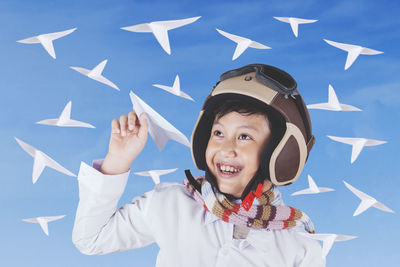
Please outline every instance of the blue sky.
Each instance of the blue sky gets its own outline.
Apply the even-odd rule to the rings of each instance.
[[[281,189],[286,203],[303,210],[312,218],[318,232],[357,235],[357,239],[335,244],[327,258],[327,266],[398,266],[398,248],[400,217],[398,158],[400,122],[400,70],[398,44],[400,40],[400,22],[397,17],[400,7],[398,1],[311,1],[166,1],[22,1],[2,0],[0,4],[0,55],[1,65],[0,132],[0,164],[2,171],[0,198],[1,219],[0,224],[0,252],[4,266],[153,266],[159,249],[156,244],[139,250],[100,256],[84,256],[71,243],[71,233],[78,200],[77,179],[46,168],[37,183],[32,185],[31,175],[33,160],[14,140],[14,136],[43,151],[77,175],[81,161],[88,163],[106,154],[111,120],[131,111],[129,91],[133,91],[185,134],[189,138],[204,99],[224,71],[252,63],[264,63],[283,68],[296,79],[307,104],[326,102],[329,84],[333,85],[341,102],[359,107],[363,112],[335,112],[310,110],[316,142],[302,175],[296,183]],[[164,176],[163,181],[182,182],[184,169],[190,168],[197,174],[188,148],[171,140],[161,153],[150,138],[144,150],[132,165],[132,170],[179,168],[177,172]],[[172,55],[166,54],[151,34],[141,34],[120,30],[121,27],[152,21],[189,18],[202,15],[198,22],[169,32]],[[343,184],[344,180],[394,209],[395,215],[372,209],[356,217],[351,216],[360,202]],[[24,45],[15,41],[39,34],[65,30],[78,27],[74,33],[54,42],[57,59],[52,59],[40,45]],[[331,141],[326,135],[370,138],[389,141],[384,145],[365,148],[355,163],[350,164],[351,147]],[[386,52],[376,56],[360,56],[348,70],[344,71],[346,53],[328,45],[322,39],[365,46]],[[93,124],[96,129],[51,127],[34,124],[40,120],[57,117],[70,99],[72,103],[72,118]],[[231,61],[235,44],[217,33],[215,28],[250,38],[269,46],[271,50],[247,49],[237,60]],[[121,88],[120,92],[83,76],[68,67],[73,66],[92,68],[105,59],[109,59],[103,74]],[[120,203],[127,203],[134,197],[152,189],[152,180],[132,174]],[[182,89],[194,98],[196,103],[177,97],[151,86],[155,83],[171,85],[176,74],[180,76]],[[290,194],[307,186],[307,173],[320,185],[337,190],[326,194],[290,197]],[[300,26],[298,39],[294,37],[288,24],[276,21],[272,16],[289,16],[320,20],[313,24]],[[45,236],[38,225],[21,222],[23,218],[67,214],[64,219],[49,224],[50,237]]]

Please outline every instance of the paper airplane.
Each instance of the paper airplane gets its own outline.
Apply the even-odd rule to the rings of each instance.
[[[317,20],[303,19],[299,18],[289,17],[273,17],[276,19],[283,22],[288,23],[289,23],[295,36],[298,37],[298,25],[301,24],[313,23],[319,21]]]
[[[32,182],[35,184],[42,172],[46,166],[54,169],[58,171],[67,175],[76,177],[76,175],[66,169],[59,164],[44,153],[41,151],[27,144],[15,137],[14,137],[18,143],[22,148],[24,150],[34,158],[33,170],[32,175]]]
[[[142,100],[131,91],[130,94],[130,98],[133,105],[133,108],[139,117],[142,112],[145,112],[147,116],[149,125],[149,132],[155,143],[157,147],[160,151],[164,148],[169,139],[171,139],[189,147],[191,146],[187,138],[177,129],[172,125],[165,119]]]
[[[48,119],[37,122],[35,123],[40,124],[53,126],[66,127],[79,127],[96,128],[90,124],[75,120],[71,120],[71,106],[72,104],[70,100],[64,108],[59,118],[55,119]]]
[[[169,92],[177,96],[178,96],[194,101],[191,97],[182,91],[180,89],[180,82],[179,77],[180,76],[176,75],[174,83],[172,87],[158,84],[153,84],[153,86],[160,88]]]
[[[309,188],[301,190],[291,194],[292,196],[296,195],[307,194],[314,194],[326,192],[330,191],[334,191],[334,189],[322,187],[318,187],[310,175],[308,175],[308,178]]]
[[[357,236],[344,235],[336,234],[311,234],[300,232],[299,233],[299,234],[312,239],[321,241],[323,242],[322,255],[325,258],[329,252],[334,242],[341,241],[345,241],[357,238]]]
[[[105,78],[102,74],[103,71],[107,62],[107,60],[104,60],[91,70],[79,67],[70,67],[70,68],[75,70],[80,73],[92,79],[107,85],[119,91],[120,89],[113,83],[109,80]]]
[[[371,207],[374,207],[381,210],[388,212],[394,213],[394,211],[389,208],[380,202],[379,202],[374,198],[360,191],[349,184],[347,182],[343,181],[346,187],[351,191],[359,198],[361,199],[361,202],[355,211],[353,215],[354,216],[356,216],[360,214]]]
[[[364,147],[365,146],[375,146],[387,143],[387,141],[383,141],[371,139],[361,138],[353,138],[343,137],[327,136],[331,139],[335,141],[347,144],[352,145],[352,149],[351,162],[352,164],[357,158]]]
[[[152,32],[155,37],[161,46],[164,50],[166,52],[170,55],[171,54],[170,43],[169,44],[168,30],[174,29],[180,27],[181,27],[194,22],[202,16],[197,16],[199,17],[194,17],[185,19],[175,20],[157,21],[130,26],[126,27],[122,27],[121,29],[133,32]]]
[[[42,229],[47,236],[49,236],[48,227],[48,222],[58,220],[66,216],[67,215],[60,215],[62,216],[57,216],[39,217],[24,219],[22,219],[23,221],[33,223],[39,223]]]
[[[318,109],[336,111],[360,111],[362,110],[358,108],[353,106],[339,103],[339,101],[332,86],[330,85],[329,84],[328,103],[323,103],[307,105],[308,110],[309,109]]]
[[[17,42],[27,44],[31,44],[40,43],[45,49],[49,54],[49,55],[55,59],[56,57],[55,51],[53,45],[53,40],[55,40],[70,34],[76,30],[78,28],[74,28],[69,30],[59,32],[44,34],[42,34],[32,37],[17,41]]]
[[[159,184],[160,182],[160,175],[162,175],[167,174],[175,171],[179,168],[173,168],[175,169],[157,170],[152,170],[140,172],[135,172],[136,175],[147,176],[151,176],[151,177],[155,184]]]
[[[324,41],[333,46],[340,49],[345,51],[348,53],[344,69],[346,70],[352,65],[359,55],[373,55],[382,54],[383,52],[360,46],[356,45],[341,43],[336,42],[324,39]]]
[[[262,44],[243,37],[228,33],[218,29],[216,29],[220,34],[233,41],[237,43],[237,45],[233,56],[232,59],[233,60],[237,59],[248,47],[260,49],[271,49],[271,47],[266,46]]]

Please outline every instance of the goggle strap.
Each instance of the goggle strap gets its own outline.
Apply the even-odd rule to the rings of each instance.
[[[187,169],[186,171],[185,169],[185,174],[190,184],[200,193],[201,193],[201,186],[192,175],[189,169]]]

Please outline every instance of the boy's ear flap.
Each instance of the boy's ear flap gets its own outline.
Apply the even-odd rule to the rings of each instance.
[[[286,123],[287,129],[283,137],[272,154],[269,164],[269,171],[271,182],[276,185],[286,185],[293,182],[297,180],[303,168],[307,158],[307,146],[304,140],[303,134],[301,132],[294,124],[290,123]]]

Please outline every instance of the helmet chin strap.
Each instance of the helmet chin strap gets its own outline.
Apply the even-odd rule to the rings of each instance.
[[[241,196],[242,202],[242,206],[247,210],[249,210],[254,200],[254,197],[259,197],[262,193],[265,180],[270,180],[269,171],[269,160],[277,139],[274,134],[271,139],[262,150],[260,158],[260,164],[258,170],[249,182],[243,191]]]
[[[205,173],[205,177],[206,179],[212,186],[212,187],[217,189],[218,191],[219,192],[227,197],[230,201],[238,199],[239,198],[234,197],[233,195],[221,192],[218,187],[215,176],[208,170],[208,167]],[[201,186],[192,175],[189,169],[187,169],[186,171],[185,169],[185,174],[189,182],[197,191],[201,193]]]
[[[230,201],[238,199],[238,198],[232,195],[227,193],[221,192],[218,186],[218,184],[214,175],[209,171],[208,166],[207,169],[205,172],[205,177],[207,181],[211,184],[213,188],[215,188],[222,194],[227,197],[228,200]]]
[[[241,196],[242,202],[241,204],[244,209],[248,211],[251,207],[255,198],[259,198],[263,192],[263,186],[267,176],[263,174],[264,172],[260,167],[259,168],[256,173],[253,177],[249,182],[243,191]]]
[[[205,177],[208,182],[222,194],[227,197],[229,201],[240,199],[242,200],[242,205],[246,210],[250,209],[251,206],[253,201],[254,201],[254,197],[258,197],[261,196],[263,189],[263,185],[265,178],[264,174],[262,176],[263,171],[259,169],[253,177],[249,182],[242,193],[241,197],[239,198],[227,193],[221,192],[218,186],[215,176],[210,172],[208,168],[205,172]]]
[[[261,172],[259,170],[246,187],[241,196],[242,201],[241,205],[244,209],[248,211],[251,207],[255,198],[259,198],[263,192],[263,187],[264,179],[258,178],[264,176],[257,175]],[[233,201],[239,199],[234,196],[230,194],[226,193],[220,191],[217,184],[215,176],[207,169],[205,173],[205,177],[208,182],[212,185],[212,188],[215,188],[220,193],[224,195],[229,201]],[[195,187],[196,190],[201,193],[201,187],[200,185],[191,174],[189,170],[185,170],[186,176],[190,184]],[[257,183],[260,179],[262,182]],[[251,190],[251,189],[255,187],[255,190]]]
[[[245,188],[242,193],[241,198],[243,201],[251,192],[255,192],[257,190],[258,184],[262,184],[263,185],[266,178],[266,176],[261,174],[263,172],[259,169],[253,177],[249,182]]]

